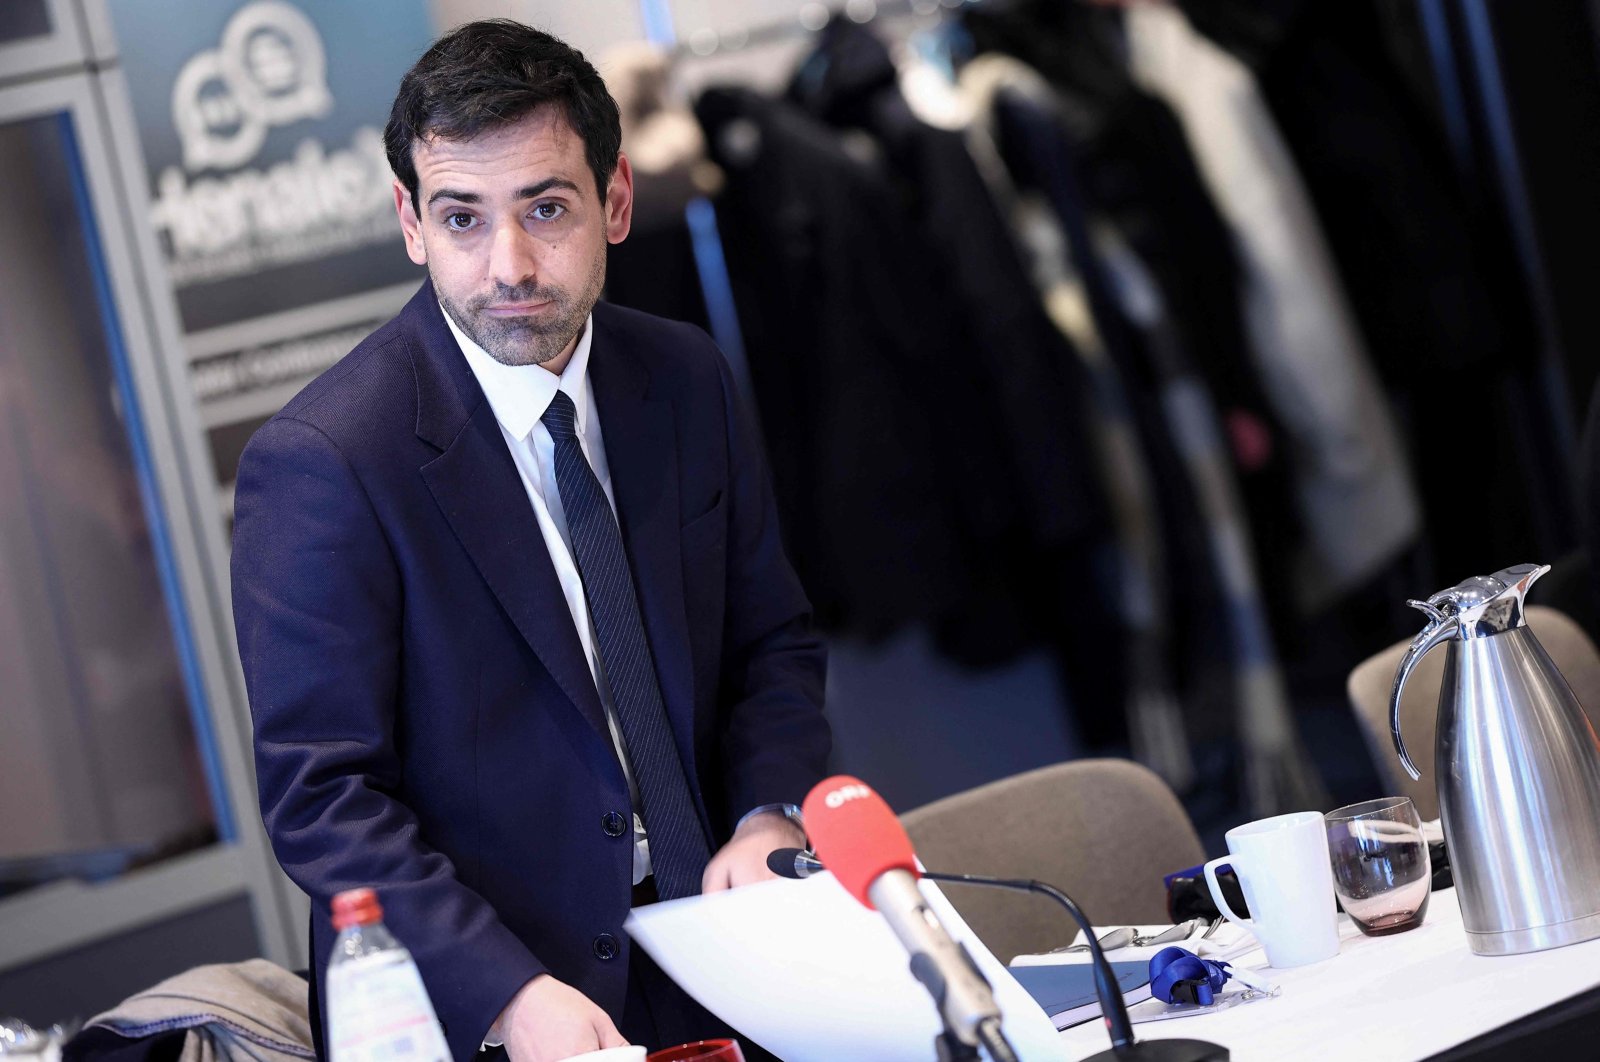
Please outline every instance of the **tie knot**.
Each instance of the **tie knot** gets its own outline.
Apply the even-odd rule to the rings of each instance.
[[[554,439],[558,441],[575,438],[577,434],[576,423],[576,410],[571,398],[564,392],[558,390],[541,419]]]

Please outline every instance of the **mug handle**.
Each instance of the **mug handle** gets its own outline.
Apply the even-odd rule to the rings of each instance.
[[[1220,912],[1229,920],[1254,933],[1253,920],[1239,917],[1230,907],[1217,880],[1217,871],[1223,866],[1232,866],[1237,876],[1239,859],[1238,855],[1230,855],[1210,860],[1203,866],[1204,874],[1210,893]]]

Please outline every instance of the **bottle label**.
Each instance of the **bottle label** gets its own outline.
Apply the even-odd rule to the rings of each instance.
[[[332,1062],[433,1062],[451,1057],[419,973],[408,954],[401,952],[398,957],[392,953],[379,953],[339,963],[328,968],[328,994],[330,1053]]]

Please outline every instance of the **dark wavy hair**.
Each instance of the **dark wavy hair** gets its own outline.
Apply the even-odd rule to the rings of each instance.
[[[520,120],[536,108],[553,103],[563,106],[568,123],[581,138],[602,204],[617,163],[621,142],[619,110],[598,73],[580,52],[551,35],[508,19],[489,19],[461,25],[435,42],[402,78],[384,133],[387,158],[396,176],[408,190],[419,217],[418,179],[413,157],[414,144],[421,139],[469,140],[486,130]]]

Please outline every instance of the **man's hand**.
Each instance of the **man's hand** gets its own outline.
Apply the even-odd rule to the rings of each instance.
[[[750,817],[737,831],[732,838],[711,860],[703,876],[702,891],[707,894],[775,878],[766,864],[766,858],[774,850],[787,847],[805,847],[806,839],[799,826],[779,812],[765,812]]]
[[[579,991],[547,974],[542,974],[528,981],[502,1012],[492,1031],[501,1038],[511,1062],[551,1062],[603,1048],[628,1045],[607,1014]]]

